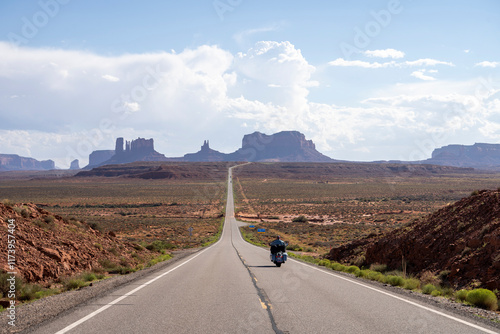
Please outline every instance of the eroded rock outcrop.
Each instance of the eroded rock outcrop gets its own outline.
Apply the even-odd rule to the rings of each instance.
[[[18,155],[12,154],[0,154],[0,171],[28,170],[50,170],[55,169],[55,165],[54,161],[50,160],[39,161],[35,159],[27,157],[22,157]]]
[[[402,260],[406,261],[410,273],[419,274],[425,271],[438,273],[444,270],[449,270],[448,280],[457,287],[464,287],[477,281],[483,286],[490,289],[500,289],[500,192],[491,190],[478,192],[451,205],[443,208],[426,218],[382,236],[371,236],[340,247],[332,249],[328,256],[331,260],[349,262],[358,262],[362,261],[364,266],[374,263],[385,263],[393,270],[401,267]]]
[[[116,139],[115,150],[101,150],[92,152],[89,158],[89,164],[86,169],[97,167],[108,164],[122,164],[139,161],[168,161],[169,159],[154,150],[154,139],[149,139],[139,138],[135,140],[125,142],[122,137]]]
[[[89,271],[101,267],[102,261],[114,263],[126,263],[133,268],[139,262],[130,255],[136,250],[132,244],[124,242],[109,234],[105,234],[91,228],[87,223],[75,220],[68,220],[47,211],[33,204],[21,204],[13,206],[8,206],[0,203],[0,243],[6,246],[9,233],[15,237],[15,271],[28,282],[35,282],[49,285],[64,276],[70,276],[85,271]],[[7,260],[7,247],[1,247],[0,252],[0,257]],[[7,261],[3,261],[0,269],[10,271]],[[9,232],[9,219],[13,220],[14,229]],[[142,250],[144,258],[150,256],[148,250]]]
[[[463,167],[488,168],[500,166],[500,144],[475,143],[474,145],[449,145],[434,150],[431,159],[424,161],[427,163],[452,166]]]
[[[72,161],[70,165],[70,169],[72,170],[76,170],[80,169],[79,165],[79,161],[80,160],[76,159]]]
[[[279,162],[333,162],[334,160],[322,154],[316,150],[315,145],[311,140],[306,140],[305,135],[297,131],[283,131],[272,135],[267,135],[259,132],[255,132],[244,136],[241,149],[229,155],[229,161],[246,161]]]

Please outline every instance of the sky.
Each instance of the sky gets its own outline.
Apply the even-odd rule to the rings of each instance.
[[[77,158],[84,167],[92,150],[114,149],[115,138],[154,138],[156,150],[171,158],[198,151],[204,140],[210,140],[210,147],[227,154],[240,148],[243,135],[258,131],[269,134],[287,130],[299,131],[313,141],[320,152],[335,159],[357,161],[400,160],[427,160],[435,148],[451,144],[500,143],[500,1],[356,0],[352,1],[240,0],[129,1],[123,0],[49,0],[27,1],[1,0],[0,5],[0,153],[54,160],[59,168],[68,168],[71,161]]]

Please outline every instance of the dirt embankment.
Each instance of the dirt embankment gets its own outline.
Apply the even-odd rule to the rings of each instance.
[[[356,262],[363,265],[378,263],[386,264],[393,269],[401,268],[404,260],[407,265],[407,270],[412,273],[417,274],[427,271],[438,273],[444,270],[449,270],[448,280],[456,287],[464,287],[477,284],[490,289],[500,289],[500,192],[483,190],[476,193],[438,211],[419,221],[414,222],[407,226],[393,231],[385,235],[377,236],[373,235],[346,245],[332,249],[327,258],[332,260],[346,262]]]
[[[34,282],[48,285],[62,277],[69,276],[85,271],[89,271],[101,267],[103,262],[132,267],[138,264],[139,258],[146,259],[152,256],[151,252],[130,243],[119,241],[113,232],[105,234],[93,229],[89,224],[72,219],[67,219],[51,213],[32,204],[22,204],[13,206],[0,204],[0,256],[3,260],[0,269],[7,271],[11,271],[6,260],[7,256],[8,234],[14,235],[15,241],[15,271],[28,282]],[[9,219],[13,223],[15,230],[9,230]]]

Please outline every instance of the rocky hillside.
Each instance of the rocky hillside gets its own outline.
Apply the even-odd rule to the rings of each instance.
[[[65,276],[69,276],[85,271],[89,271],[114,264],[118,266],[133,267],[138,264],[138,255],[146,260],[153,255],[146,249],[136,250],[132,244],[118,240],[114,233],[104,234],[92,228],[89,224],[72,219],[68,220],[62,218],[32,204],[24,204],[13,206],[0,204],[0,244],[4,247],[0,247],[0,256],[3,260],[1,270],[10,271],[7,265],[7,254],[8,222],[9,218],[14,220],[15,229],[13,234],[15,238],[15,263],[16,271],[28,282],[49,283]],[[132,253],[139,254],[133,257]]]
[[[457,287],[462,287],[477,283],[489,289],[500,289],[500,191],[484,191],[476,193],[436,212],[421,221],[417,221],[405,227],[393,231],[387,235],[377,236],[370,236],[347,245],[332,249],[327,258],[332,260],[346,262],[356,262],[363,265],[369,265],[375,263],[387,264],[390,269],[401,269],[403,257],[407,264],[407,271],[418,275],[426,271],[431,271],[437,274],[445,270],[449,271],[448,280]]]

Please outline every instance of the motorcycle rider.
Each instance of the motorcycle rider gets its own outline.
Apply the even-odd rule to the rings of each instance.
[[[277,238],[268,244],[271,246],[271,254],[274,254],[280,251],[281,251],[285,252],[286,250],[287,243],[280,239],[282,238],[279,235],[275,237]]]

